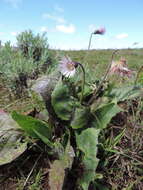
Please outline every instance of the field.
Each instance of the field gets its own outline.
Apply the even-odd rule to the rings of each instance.
[[[53,57],[55,57],[59,54],[62,54],[67,55],[73,59],[73,60],[81,63],[84,62],[89,64],[89,66],[94,74],[95,78],[99,79],[106,70],[108,65],[109,64],[111,60],[111,56],[114,51],[115,50],[110,49],[108,50],[90,50],[90,52],[86,51],[87,50],[72,51],[50,50],[50,54],[51,53]],[[132,70],[138,71],[141,66],[142,66],[143,62],[143,49],[122,49],[124,50],[119,50],[119,51],[115,57],[115,60],[119,60],[122,57],[126,58],[129,66]],[[15,103],[11,105],[11,103],[10,99],[5,97],[6,91],[7,93],[5,86],[2,85],[3,82],[1,80],[1,91],[0,98],[1,96],[0,102],[0,106],[1,108],[5,108],[6,110],[17,109],[19,110],[19,102],[17,103],[17,99]],[[22,104],[21,100],[20,99],[20,104],[21,104]],[[17,104],[18,104],[16,108],[15,105]],[[3,97],[4,99],[6,101],[3,101]],[[25,103],[25,98],[24,100],[24,105]],[[20,108],[21,106],[23,105],[20,105]]]
[[[143,49],[124,49],[120,50],[112,57],[114,50],[91,50],[69,51],[51,50],[46,47],[41,45],[39,49],[35,49],[31,51],[26,49],[20,44],[18,49],[12,49],[9,43],[0,49],[0,126],[0,190],[96,190],[143,190],[143,105],[142,92],[143,77],[142,73],[143,59]],[[77,66],[75,75],[72,78],[61,76],[57,70],[60,58],[64,56],[68,56]],[[107,72],[108,68],[112,61],[119,62],[120,58],[126,60],[127,67],[131,73],[131,76]],[[38,85],[41,80],[47,81],[46,91],[42,91]],[[33,48],[37,47],[37,43]],[[43,76],[50,78],[43,78]]]

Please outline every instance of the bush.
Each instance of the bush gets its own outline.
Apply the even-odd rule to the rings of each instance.
[[[2,77],[3,77],[8,88],[12,89],[12,92],[20,97],[25,90],[28,86],[27,81],[29,79],[34,79],[38,78],[39,74],[45,73],[47,70],[48,66],[52,64],[54,60],[52,58],[48,48],[48,43],[45,34],[39,35],[41,34],[34,35],[32,31],[30,29],[29,31],[25,31],[18,35],[17,38],[17,48],[12,47],[9,42],[5,43],[5,44],[0,50],[0,69]]]
[[[17,44],[18,48],[22,51],[23,55],[27,57],[33,57],[33,58],[36,62],[37,60],[38,62],[44,53],[46,48],[47,50],[48,48],[48,43],[47,39],[45,35],[45,34],[44,32],[41,36],[40,34],[34,35],[32,31],[30,29],[29,31],[25,31],[21,33],[17,36]]]
[[[23,32],[17,36],[17,44],[18,48],[22,53],[24,57],[32,59],[35,63],[35,68],[34,73],[32,73],[29,77],[33,79],[38,77],[38,74],[42,72],[46,72],[49,65],[53,65],[52,64],[54,61],[50,53],[48,48],[49,48],[47,37],[46,36],[45,37],[46,33],[43,33],[41,36],[40,34],[34,35],[34,33],[30,30]]]

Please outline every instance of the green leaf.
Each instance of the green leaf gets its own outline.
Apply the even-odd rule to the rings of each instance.
[[[92,94],[93,91],[90,85],[86,85],[85,83],[83,95],[83,99],[84,99],[88,96]],[[82,92],[80,91],[78,94],[79,99],[80,97]],[[79,84],[81,85],[81,81]]]
[[[121,130],[121,133],[115,137],[114,136],[113,143],[112,145],[115,147],[120,141],[124,135],[125,134],[125,130],[124,128],[122,132]]]
[[[11,116],[4,112],[1,112],[0,115],[0,165],[3,165],[11,162],[21,155],[27,148],[27,142],[24,141],[23,138],[21,130],[20,132],[20,128],[18,125],[11,117]]]
[[[71,127],[75,129],[83,128],[87,126],[90,118],[90,109],[88,108],[83,107],[81,108],[77,108],[75,111],[74,117],[71,123]]]
[[[119,112],[123,110],[115,103],[113,101],[112,103],[102,104],[94,111],[95,110],[90,111],[90,108],[83,107],[77,108],[75,112],[74,117],[71,123],[71,127],[75,129],[91,127],[97,128],[101,128],[101,129],[105,128],[112,118],[114,116]]]
[[[122,86],[124,87],[116,88],[113,89],[109,92],[108,97],[109,97],[113,99],[114,98],[116,98],[117,102],[119,101],[123,101],[128,99],[132,99],[140,96],[143,92],[142,87],[140,86]]]
[[[96,157],[97,151],[98,137],[100,130],[101,129],[89,128],[85,130],[79,135],[76,135],[76,140],[78,148],[84,153],[83,158],[84,172],[82,176],[79,181],[79,183],[84,190],[88,190],[88,189],[90,182],[94,180],[96,176],[96,175],[95,171],[98,164],[98,159]]]
[[[49,142],[51,141],[41,133],[40,133],[35,129],[33,129],[33,130],[38,137],[46,144],[50,147],[53,148],[54,147],[53,143]]]
[[[79,136],[77,133],[76,138],[76,140],[78,148],[83,152],[85,156],[91,157],[96,156],[97,149],[96,145],[98,144],[98,137],[100,130],[101,129],[89,128],[87,129],[82,131],[82,132]]]
[[[114,150],[114,148],[121,140],[125,133],[125,129],[122,129],[124,130],[120,132],[116,137],[112,138],[111,137],[107,138],[107,139],[104,144],[104,150],[111,152],[117,153],[120,151]]]
[[[70,95],[70,91],[67,85],[61,81],[59,81],[59,82],[56,86],[52,94],[52,105],[55,111],[55,112],[60,119],[65,120],[69,120],[71,118],[71,114],[73,111],[73,104],[74,102]]]
[[[84,157],[83,163],[84,165],[84,173],[82,177],[79,182],[83,189],[84,190],[88,190],[88,189],[90,182],[94,181],[96,176],[96,173],[95,173],[98,163],[99,160],[96,158],[92,158]]]
[[[116,114],[122,111],[122,110],[116,103],[112,102],[113,103],[110,103],[100,106],[101,107],[97,109],[93,114],[95,118],[95,119],[92,123],[92,127],[99,128],[101,129],[106,128],[107,125]]]
[[[52,132],[50,127],[45,123],[39,120],[32,117],[20,114],[19,114],[14,111],[12,114],[12,117],[26,133],[30,136],[34,138],[39,138],[45,142],[44,138],[47,138],[47,140],[51,138],[51,132]]]

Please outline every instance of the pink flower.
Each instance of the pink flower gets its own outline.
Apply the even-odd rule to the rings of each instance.
[[[126,60],[122,58],[122,59],[119,60],[121,61],[113,61],[111,66],[110,71],[109,73],[112,74],[117,74],[121,76],[124,76],[131,77],[133,72],[132,70],[128,69],[126,62]]]
[[[102,28],[97,29],[92,33],[95,34],[103,35],[106,31],[104,27],[100,27]]]
[[[60,66],[59,67],[60,71],[62,74],[63,75],[66,77],[70,77],[74,76],[75,72],[76,72],[76,68],[78,64],[79,63],[74,62],[68,57],[63,57],[60,62]]]

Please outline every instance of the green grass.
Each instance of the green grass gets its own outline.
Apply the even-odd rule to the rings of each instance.
[[[92,50],[88,51],[84,50],[72,51],[57,51],[55,52],[61,53],[65,55],[67,55],[72,58],[72,60],[82,63],[88,63],[90,67],[95,74],[96,77],[101,77],[106,69],[111,60],[112,53],[115,51],[111,49],[107,50]],[[118,53],[114,56],[114,60],[118,60],[122,57],[124,57],[127,61],[128,67],[136,71],[137,70],[143,65],[143,49],[122,49],[118,51]]]

